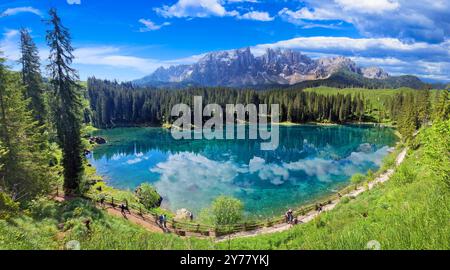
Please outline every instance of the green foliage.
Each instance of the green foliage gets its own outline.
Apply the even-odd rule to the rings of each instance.
[[[20,46],[21,50],[21,57],[20,61],[22,65],[21,76],[22,74],[22,80],[25,87],[25,97],[30,99],[29,108],[33,113],[34,119],[39,122],[39,126],[45,123],[47,116],[47,110],[44,98],[42,80],[40,72],[40,62],[38,49],[32,39],[28,30],[23,28],[20,32],[21,40]]]
[[[33,119],[28,107],[30,101],[24,98],[24,89],[18,73],[8,71],[3,64],[4,59],[0,58],[0,143],[4,149],[3,153],[0,157],[0,180],[1,178],[0,187],[11,195],[14,200],[25,200],[44,193],[48,192],[50,186],[55,180],[53,168],[49,167],[50,153],[47,137]]]
[[[216,225],[232,225],[238,223],[243,217],[243,206],[242,202],[235,198],[224,196],[219,196],[212,202],[211,209],[212,215],[214,216],[214,220]]]
[[[286,90],[274,89],[265,91],[243,90],[224,88],[193,88],[178,90],[171,90],[144,88],[135,88],[132,84],[112,82],[90,78],[88,82],[88,94],[93,116],[93,122],[96,127],[105,128],[123,126],[153,124],[154,125],[170,124],[174,119],[169,118],[171,109],[175,104],[181,103],[192,105],[192,96],[202,96],[204,104],[210,104],[215,103],[224,106],[228,104],[280,104],[280,121],[285,121],[298,123],[311,122],[321,122],[338,123],[362,119],[364,112],[364,102],[361,96],[344,95],[339,93],[330,96],[307,92],[300,89],[292,89]]]
[[[366,176],[362,174],[358,173],[357,173],[353,175],[350,180],[352,184],[359,184],[363,182],[366,178]]]
[[[449,98],[450,93],[450,89],[449,86],[446,90],[442,90],[436,98],[437,99],[436,104],[434,110],[434,119],[439,121],[440,120],[445,120],[450,118],[450,96]]]
[[[136,195],[139,199],[140,203],[142,204],[148,209],[154,208],[159,206],[161,201],[161,197],[153,186],[147,183],[142,183],[136,190]]]
[[[55,94],[53,108],[53,114],[59,142],[63,151],[64,183],[64,188],[67,194],[78,193],[80,182],[82,178],[83,170],[81,132],[81,112],[82,108],[81,87],[77,84],[78,78],[77,72],[71,66],[74,57],[72,53],[74,49],[71,45],[71,39],[68,29],[63,26],[59,17],[55,9],[49,10],[50,19],[48,23],[51,27],[46,36],[47,42],[50,48],[49,63],[47,67],[50,71],[51,83]]]
[[[6,220],[10,218],[13,215],[17,214],[19,209],[19,205],[16,201],[15,203],[10,196],[4,192],[0,191],[0,219],[4,219]]]

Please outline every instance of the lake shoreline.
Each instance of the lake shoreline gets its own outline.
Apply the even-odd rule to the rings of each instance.
[[[316,201],[324,200],[331,195],[334,195],[341,190],[347,188],[352,184],[347,181],[340,183],[336,183],[336,185],[331,187],[327,188],[328,190],[323,194],[311,195],[311,199],[307,199],[299,204],[292,203],[291,205],[295,208],[300,208],[305,205],[313,203]],[[250,210],[248,213],[251,214],[246,217],[255,220],[259,219],[264,220],[270,217],[274,217],[278,216],[278,212],[279,212],[281,215],[282,211],[275,211],[271,215],[269,210],[267,214],[259,214],[257,213],[253,214]],[[106,179],[106,175],[102,176],[102,181],[107,185],[113,189],[128,192],[132,195],[134,195],[132,189],[121,188],[117,188],[111,185],[109,180]],[[173,215],[175,211],[166,207],[161,207],[166,211],[171,212]],[[310,122],[309,124],[301,124],[298,126],[311,126]],[[382,166],[380,166],[376,169],[380,169]],[[154,127],[155,129],[159,127]],[[347,178],[350,179],[351,177]],[[150,127],[148,128],[154,128]]]

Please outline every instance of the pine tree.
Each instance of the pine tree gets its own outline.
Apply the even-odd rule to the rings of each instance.
[[[47,33],[46,39],[50,48],[49,63],[47,67],[51,75],[51,81],[56,97],[54,106],[55,122],[58,137],[60,145],[63,151],[64,185],[65,191],[69,194],[79,192],[79,185],[83,174],[82,145],[80,133],[81,127],[81,112],[80,87],[77,83],[78,77],[76,70],[71,67],[72,62],[74,58],[71,43],[71,38],[68,29],[62,25],[61,21],[55,9],[49,10],[50,19],[48,22],[51,28]]]
[[[0,162],[3,166],[0,169],[0,187],[7,191],[16,200],[28,199],[48,191],[53,179],[51,171],[49,167],[49,153],[45,151],[47,142],[40,129],[36,124],[29,109],[29,100],[24,98],[23,94],[24,90],[21,81],[19,73],[8,71],[4,65],[4,59],[0,58],[0,141],[3,148]]]
[[[417,105],[418,121],[419,121],[421,125],[426,124],[430,119],[430,110],[431,106],[430,101],[430,90],[428,89],[424,89],[422,90],[418,90],[417,93]]]
[[[441,90],[439,94],[438,95],[438,100],[436,103],[434,111],[434,117],[432,117],[436,120],[446,120],[450,118],[450,84],[445,90]]]
[[[36,46],[31,37],[27,29],[21,29],[20,33],[21,39],[20,45],[21,51],[21,57],[20,61],[22,65],[22,81],[25,86],[25,97],[31,100],[29,107],[33,112],[33,116],[37,122],[38,120],[40,125],[43,125],[46,117],[46,110],[44,98],[43,96],[42,81],[40,73],[40,63],[38,51]]]

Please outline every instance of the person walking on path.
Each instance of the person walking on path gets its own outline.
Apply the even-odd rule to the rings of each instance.
[[[158,220],[160,226],[163,227],[164,221],[164,217],[161,213],[161,215],[159,215]]]
[[[285,215],[286,223],[290,224],[292,223],[294,218],[293,214],[293,210],[291,209],[289,209],[286,213]]]
[[[126,218],[127,218],[126,213],[127,212],[125,212],[128,207],[124,204],[122,204],[124,203],[120,204],[121,214]]]
[[[163,226],[166,230],[167,228],[167,217],[164,213],[163,218]]]

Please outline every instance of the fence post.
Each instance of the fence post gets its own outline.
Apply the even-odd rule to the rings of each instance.
[[[112,197],[112,207],[115,208],[114,197]]]

